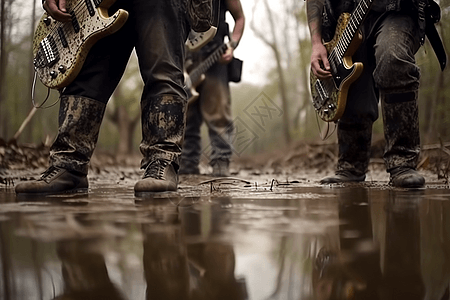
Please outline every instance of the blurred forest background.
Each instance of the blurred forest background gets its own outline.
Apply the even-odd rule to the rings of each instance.
[[[239,84],[231,83],[233,113],[236,128],[235,143],[235,156],[250,155],[282,149],[301,143],[315,143],[321,140],[318,127],[326,128],[326,122],[318,122],[310,101],[309,82],[309,61],[311,48],[306,18],[306,2],[295,0],[243,0],[242,4],[246,15],[246,29],[240,45],[234,55],[244,61],[243,77]],[[33,109],[32,95],[34,71],[32,61],[32,36],[43,11],[40,0],[1,0],[0,118],[0,142],[16,141],[21,144],[51,144],[57,133],[58,92],[53,90],[44,106],[52,106],[44,109]],[[136,58],[132,57],[125,75],[110,101],[101,129],[97,150],[119,157],[126,157],[138,154],[138,146],[141,138],[140,115],[140,96],[142,89],[142,81],[139,74]],[[423,144],[433,144],[450,141],[450,68],[442,72],[428,40],[416,56],[422,72],[420,96],[420,122]],[[450,50],[450,0],[441,0],[442,18],[437,26],[446,47]],[[37,79],[34,99],[39,105],[46,97],[48,91]],[[382,139],[382,122],[380,117],[374,127],[374,141]],[[202,132],[204,148],[207,154],[209,141],[205,127]],[[25,119],[33,115],[27,127],[20,128]],[[336,141],[335,132],[327,141]],[[233,28],[232,18],[228,16],[230,28]]]

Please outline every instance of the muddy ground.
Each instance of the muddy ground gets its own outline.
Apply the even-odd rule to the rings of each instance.
[[[246,156],[234,157],[231,166],[232,176],[246,180],[256,181],[260,180],[293,181],[301,179],[314,184],[322,177],[333,174],[337,159],[338,147],[336,143],[324,142],[312,144],[297,143],[286,149],[281,149],[272,152]],[[48,165],[49,147],[45,145],[8,143],[0,139],[0,183],[12,187],[17,181],[35,179]],[[92,180],[109,180],[113,182],[126,179],[138,180],[142,174],[139,165],[141,157],[137,154],[119,158],[107,153],[96,151],[91,161],[89,177]],[[423,146],[418,169],[425,175],[427,183],[442,185],[448,187],[449,183],[448,179],[450,167],[450,142]],[[384,145],[383,141],[373,142],[371,153],[371,160],[366,181],[372,184],[386,184],[389,179],[384,167],[382,156]],[[208,175],[211,170],[206,161],[200,164],[201,176],[181,176],[181,183],[195,183],[211,179]]]

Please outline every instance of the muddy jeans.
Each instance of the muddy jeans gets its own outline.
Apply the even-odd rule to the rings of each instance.
[[[142,167],[146,166],[151,160],[151,156],[157,154],[157,158],[176,159],[181,153],[181,143],[183,135],[186,100],[183,71],[185,51],[184,44],[190,29],[186,14],[186,0],[118,0],[110,9],[111,14],[119,8],[129,11],[129,18],[123,27],[117,32],[97,42],[90,50],[82,69],[76,79],[63,91],[63,95],[82,97],[95,100],[106,104],[117,86],[124,72],[133,49],[135,49],[139,62],[139,67],[144,86],[141,98],[143,138],[140,148],[144,156]],[[59,155],[56,151],[53,155]],[[164,122],[159,123],[162,118]]]
[[[383,126],[391,128],[395,127],[399,130],[385,130],[386,147],[384,157],[386,165],[388,171],[397,166],[403,166],[415,168],[420,149],[419,144],[417,105],[417,93],[419,86],[420,71],[415,62],[415,54],[420,46],[418,26],[416,21],[411,16],[398,12],[390,12],[382,16],[373,14],[366,21],[365,33],[370,33],[353,57],[353,61],[358,61],[364,64],[363,74],[350,86],[345,112],[339,123],[339,127],[344,127],[348,130],[355,127],[355,133],[358,128],[371,128],[372,124],[378,117],[378,103],[380,94],[382,99],[389,97],[390,101],[382,101],[382,107],[387,117]],[[350,146],[358,137],[347,140],[339,140],[339,144],[349,145],[348,149],[355,148]],[[345,161],[339,161],[338,166],[345,165]],[[363,134],[371,135],[371,130]],[[394,109],[396,113],[391,113]]]
[[[198,89],[200,96],[198,100],[188,106],[185,136],[182,153],[182,157],[183,165],[190,167],[198,166],[201,154],[209,154],[210,164],[212,165],[219,160],[229,161],[232,154],[232,150],[231,141],[233,129],[233,125],[231,117],[231,101],[228,80],[227,65],[220,64],[216,63],[207,71],[205,80]],[[201,143],[200,128],[204,120],[207,124],[210,141],[206,149],[202,149]]]

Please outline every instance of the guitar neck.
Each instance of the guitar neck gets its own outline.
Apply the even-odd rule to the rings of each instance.
[[[361,0],[356,7],[352,13],[349,21],[335,49],[338,53],[340,57],[343,57],[352,42],[353,38],[363,22],[372,5],[374,0]]]
[[[198,81],[200,79],[201,75],[205,73],[208,69],[220,59],[225,52],[227,48],[227,44],[224,44],[219,47],[203,61],[193,70],[189,73],[189,77],[190,77],[192,82],[194,83]]]

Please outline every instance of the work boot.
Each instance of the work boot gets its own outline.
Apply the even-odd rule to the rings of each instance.
[[[213,172],[212,170],[212,176],[217,177],[226,177],[230,176],[229,167],[229,161],[225,160],[217,160],[212,163]]]
[[[397,167],[390,171],[390,184],[395,187],[404,188],[423,188],[425,185],[425,178],[421,175],[415,170],[411,168],[405,167]]]
[[[68,193],[87,192],[88,188],[88,182],[86,174],[74,173],[64,169],[51,166],[43,173],[39,179],[27,182],[23,182],[18,184],[15,189],[16,194],[20,194],[24,195],[29,194],[51,194]]]
[[[383,157],[385,162],[387,171],[391,174],[390,181],[393,186],[399,187],[410,188],[423,187],[425,182],[424,178],[416,170],[420,153],[420,142],[419,123],[417,99],[417,92],[413,92],[390,94],[381,94],[385,138],[386,142],[386,149]]]
[[[343,170],[341,171],[336,171],[335,175],[323,178],[324,179],[320,180],[320,184],[344,183],[347,182],[360,182],[364,181],[366,176],[365,174],[361,175],[356,175],[350,172],[350,171]]]
[[[62,95],[60,101],[59,116],[58,121],[59,123],[58,134],[50,149],[50,153],[49,162],[50,168],[42,174],[41,178],[36,181],[24,182],[17,185],[16,189],[16,193],[21,194],[42,194],[87,191],[88,187],[87,175],[90,161],[92,155],[97,141],[101,123],[105,110],[106,104],[86,97],[69,95]]]
[[[370,158],[370,151],[372,131],[372,123],[362,124],[350,124],[339,121],[337,132],[339,148],[339,154],[336,172],[333,176],[326,177],[320,180],[320,184],[325,184],[349,182],[361,182],[365,180],[366,175]]]
[[[138,196],[147,193],[153,193],[173,191],[177,191],[178,178],[177,171],[178,167],[173,163],[167,160],[159,159],[150,163],[145,170],[142,180],[138,181],[135,185],[135,195]]]

